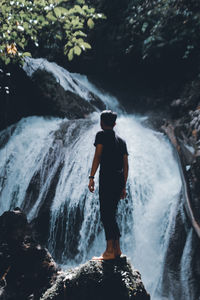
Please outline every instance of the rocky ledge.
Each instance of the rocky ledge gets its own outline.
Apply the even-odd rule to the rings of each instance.
[[[24,117],[37,115],[40,116],[49,116],[72,119],[85,118],[89,114],[95,111],[104,110],[106,107],[99,97],[86,89],[89,101],[82,97],[74,90],[65,90],[57,80],[52,72],[38,68],[32,75],[28,76],[23,69],[19,68],[16,66],[12,66],[8,73],[4,72],[0,72],[0,131],[12,124],[17,122]],[[71,79],[77,87],[79,83],[74,80],[76,79]]]
[[[90,261],[78,267],[64,271],[60,270],[49,253],[48,250],[42,247],[33,239],[31,230],[27,221],[25,214],[18,208],[11,211],[4,212],[0,217],[0,300],[53,300],[59,300],[63,299],[70,300],[94,300],[103,300],[112,299],[121,300],[132,299],[149,300],[150,296],[146,291],[142,282],[140,273],[132,267],[125,257],[110,261]]]
[[[46,291],[41,300],[48,300],[52,299],[57,300],[61,300],[64,294],[64,299],[75,300],[104,300],[117,299],[115,300],[142,299],[147,300],[151,298],[146,291],[142,282],[140,273],[136,270],[132,268],[125,256],[116,260],[102,261],[90,261],[76,268],[61,274],[58,280],[51,288]],[[60,283],[62,279],[64,286],[64,288]]]

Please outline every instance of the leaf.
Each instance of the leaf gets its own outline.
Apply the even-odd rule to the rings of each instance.
[[[9,57],[5,59],[5,64],[8,65],[10,63],[11,59]]]
[[[89,43],[85,42],[84,41],[83,46],[87,49],[91,49],[91,45]]]
[[[77,37],[73,37],[71,41],[74,43],[77,43],[79,41],[75,38]]]
[[[75,5],[74,8],[76,11],[77,12],[81,14],[84,14],[84,12],[80,6],[81,5]]]
[[[28,57],[32,57],[31,53],[29,52],[24,52],[23,55],[23,57],[27,56]]]
[[[76,31],[74,34],[75,38],[77,36],[81,36],[85,37],[88,35],[83,32],[79,30],[80,31]]]
[[[84,4],[83,9],[87,11],[89,9],[88,6],[89,5],[85,5]]]
[[[63,15],[70,13],[69,12],[66,8],[60,7],[55,7],[54,10],[54,12],[57,18],[58,16],[58,18],[61,17]]]
[[[72,60],[74,56],[74,51],[73,50],[75,49],[71,48],[68,54],[68,57],[69,61],[73,61]]]
[[[54,8],[54,12],[56,16],[57,17],[59,17],[57,18],[61,17],[62,13],[60,9],[60,7],[56,7]]]
[[[25,46],[22,42],[21,42],[18,42],[18,46],[20,46],[23,50]]]
[[[81,38],[80,38],[76,41],[80,44],[84,43],[84,40]]]
[[[79,46],[75,46],[74,49],[74,54],[78,55],[79,56],[80,55],[82,51],[80,47]]]
[[[49,19],[51,21],[57,21],[56,17],[54,16],[53,16],[52,12],[49,12],[46,17],[48,18],[46,19]]]
[[[77,0],[76,2],[79,4],[84,4],[86,2],[83,0]]]
[[[148,26],[148,23],[146,22],[144,22],[141,30],[142,30],[143,34],[145,32]]]
[[[56,33],[56,38],[60,40],[62,40],[62,36],[61,36],[57,34]]]
[[[91,29],[94,27],[94,23],[92,19],[90,17],[87,22],[88,27]]]
[[[7,31],[6,30],[8,29],[8,25],[7,24],[3,24],[3,30]]]
[[[154,41],[154,37],[150,36],[148,38],[144,40],[144,45],[146,45],[153,42]]]
[[[67,49],[73,46],[74,45],[70,42],[72,41],[68,41],[66,45],[65,43],[64,49],[67,50],[69,50]]]
[[[27,30],[29,29],[29,24],[26,22],[24,22],[23,25],[24,29]]]
[[[158,43],[160,44],[156,44],[158,45],[156,46],[160,48],[165,46],[167,44],[163,43]]]

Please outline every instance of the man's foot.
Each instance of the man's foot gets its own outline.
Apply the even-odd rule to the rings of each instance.
[[[101,260],[99,261],[106,260],[111,260],[116,259],[115,253],[113,252],[106,252],[106,251],[99,257],[94,257],[96,256],[92,257],[92,260]]]

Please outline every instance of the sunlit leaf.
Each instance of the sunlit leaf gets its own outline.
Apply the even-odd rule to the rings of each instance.
[[[91,29],[94,27],[94,23],[92,19],[90,17],[87,22],[88,27]]]
[[[25,56],[30,57],[32,56],[30,52],[24,52],[23,54],[24,58]]]
[[[75,46],[74,49],[74,53],[79,56],[81,53],[82,52],[80,47],[79,46]]]
[[[74,52],[73,48],[71,48],[68,54],[68,58],[70,62],[72,60],[74,56]]]

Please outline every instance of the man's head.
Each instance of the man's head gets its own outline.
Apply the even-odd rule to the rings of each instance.
[[[117,114],[116,113],[111,111],[112,110],[104,110],[101,114],[100,118],[101,122],[101,125],[102,129],[108,128],[112,128],[114,127],[116,123],[115,123],[117,118]]]

